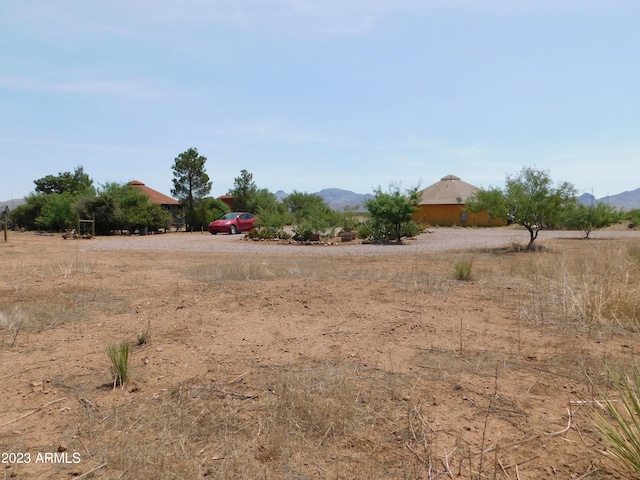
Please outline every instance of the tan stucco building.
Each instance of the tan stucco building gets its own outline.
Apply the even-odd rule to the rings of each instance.
[[[413,217],[415,221],[423,225],[438,226],[498,226],[507,224],[503,219],[490,219],[485,210],[476,214],[466,211],[465,206],[467,199],[476,193],[479,189],[454,175],[447,175],[437,182],[419,192],[420,200],[417,206],[419,210],[413,213]]]

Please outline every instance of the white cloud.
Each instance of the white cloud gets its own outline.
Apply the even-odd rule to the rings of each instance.
[[[35,93],[51,93],[75,95],[93,95],[118,97],[128,99],[146,100],[165,99],[177,93],[151,83],[147,80],[131,78],[127,79],[82,79],[70,72],[63,74],[69,78],[79,78],[75,80],[64,79],[58,80],[47,78],[28,77],[12,75],[0,75],[0,88],[11,90]]]

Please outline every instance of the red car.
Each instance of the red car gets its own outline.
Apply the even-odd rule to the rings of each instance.
[[[210,233],[215,235],[220,232],[227,232],[232,235],[239,232],[252,230],[255,226],[255,222],[256,218],[253,214],[245,212],[233,212],[225,215],[219,219],[210,223],[208,229]]]

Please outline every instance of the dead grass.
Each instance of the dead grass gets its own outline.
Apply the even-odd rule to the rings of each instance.
[[[625,246],[608,245],[585,250],[579,255],[571,255],[559,253],[539,255],[529,271],[532,288],[532,296],[538,297],[539,310],[546,309],[548,317],[552,319],[563,319],[570,322],[576,321],[591,328],[595,326],[607,327],[616,326],[633,330],[637,329],[640,321],[640,267],[631,260]]]
[[[151,472],[162,472],[162,478],[191,478],[208,477],[220,479],[253,478],[420,478],[431,479],[456,474],[462,478],[477,478],[481,451],[461,436],[453,440],[428,418],[433,400],[427,385],[414,375],[405,375],[358,369],[356,365],[311,363],[293,368],[284,366],[266,368],[254,367],[243,374],[241,379],[221,380],[233,376],[228,372],[218,371],[203,378],[190,379],[152,399],[119,404],[108,412],[88,412],[82,434],[110,446],[93,453],[95,461],[107,464],[94,478],[147,478]],[[515,410],[511,400],[498,395],[488,413],[513,420],[525,414]],[[477,419],[487,414],[487,406],[478,404]],[[487,474],[494,472],[495,465],[488,463],[483,470]]]
[[[49,478],[91,472],[91,479],[123,478],[418,479],[617,478],[616,466],[598,457],[602,444],[594,427],[579,412],[598,395],[594,387],[611,388],[605,365],[624,371],[636,355],[640,270],[629,244],[614,242],[581,243],[567,241],[550,244],[538,252],[519,252],[515,249],[376,257],[333,258],[196,255],[164,260],[139,258],[137,265],[107,267],[108,257],[85,265],[75,262],[14,263],[0,301],[0,331],[8,365],[28,360],[23,378],[9,371],[3,406],[9,406],[0,435],[0,447],[42,448],[62,438],[84,457],[82,468],[70,473],[59,466]],[[131,380],[121,389],[112,390],[103,345],[112,338],[134,339],[153,320],[153,342],[131,348]],[[461,283],[452,277],[451,267],[460,258],[473,258],[473,280]],[[52,397],[71,400],[38,416],[18,402],[44,406]],[[30,434],[49,426],[56,440]],[[46,352],[42,358],[27,356],[38,348]],[[99,318],[85,327],[84,319]]]

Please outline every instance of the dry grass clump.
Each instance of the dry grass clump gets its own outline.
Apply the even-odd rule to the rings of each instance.
[[[353,367],[323,363],[290,367],[259,367],[227,381],[221,379],[232,374],[218,372],[184,382],[155,397],[116,406],[109,412],[90,411],[81,429],[103,449],[93,452],[95,462],[108,464],[105,468],[95,474],[96,478],[196,478],[207,477],[219,479],[255,478],[364,478],[436,478],[428,473],[444,469],[427,439],[428,427],[418,406],[407,409],[407,399],[397,394],[398,390],[410,388],[411,381],[400,376],[356,371]]]
[[[7,346],[14,347],[18,335],[25,321],[29,322],[29,318],[18,305],[13,310],[6,312],[0,311],[0,330],[3,334],[0,340],[0,348]]]
[[[640,266],[640,245],[632,245],[628,247],[627,252],[632,262],[639,266]]]
[[[632,263],[621,247],[593,251],[588,255],[579,255],[564,258],[560,264],[561,276],[556,276],[552,283],[558,297],[567,317],[576,319],[586,324],[617,325],[629,328],[637,328],[640,321],[640,268]]]
[[[472,278],[472,272],[473,260],[465,259],[455,261],[453,269],[453,277],[457,280],[466,281],[470,281]]]
[[[640,269],[626,247],[618,245],[600,245],[597,249],[559,254],[551,252],[528,256],[528,262],[521,263],[519,268],[514,269],[514,273],[519,274],[528,285],[529,293],[521,308],[526,317],[540,321],[577,321],[590,328],[597,326],[616,326],[635,329],[640,323]]]
[[[259,257],[233,258],[219,258],[208,264],[199,265],[189,270],[190,275],[206,283],[212,283],[230,281],[245,281],[268,280],[279,278],[300,276],[313,271],[303,264],[297,261],[293,262],[282,259],[266,259]]]
[[[5,324],[9,326],[20,322],[22,331],[38,331],[67,323],[74,323],[83,321],[91,317],[96,310],[113,315],[126,312],[129,308],[129,300],[114,296],[111,288],[94,288],[81,284],[73,283],[61,286],[55,295],[42,296],[38,287],[30,286],[16,293],[12,293],[10,298],[4,298],[20,305],[9,310],[0,306],[0,318],[4,318],[4,321],[0,320],[0,329]]]

